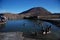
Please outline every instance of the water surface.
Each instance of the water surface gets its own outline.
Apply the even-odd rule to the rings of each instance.
[[[39,20],[28,20],[24,19],[26,20],[9,20],[4,24],[1,25],[0,23],[0,32],[35,32],[35,31],[39,32],[43,26],[44,30],[45,28],[51,26],[51,30],[52,34],[51,32],[52,38],[56,37],[54,38],[60,38],[59,34],[60,36],[60,28],[55,26],[56,25],[51,24],[51,23]]]

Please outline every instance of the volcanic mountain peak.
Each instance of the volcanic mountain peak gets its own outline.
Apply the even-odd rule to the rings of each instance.
[[[42,7],[34,7],[29,10],[47,10]]]
[[[40,15],[44,15],[51,14],[51,13],[42,7],[34,7],[26,11],[22,12],[22,14],[28,14],[26,13],[31,14],[37,15],[35,14]],[[21,13],[20,12],[20,14],[21,14]]]

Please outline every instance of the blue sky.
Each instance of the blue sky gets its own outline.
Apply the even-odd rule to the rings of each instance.
[[[33,7],[42,7],[53,13],[60,13],[60,0],[0,0],[0,13],[3,12],[7,12],[16,13],[20,13],[29,9]]]

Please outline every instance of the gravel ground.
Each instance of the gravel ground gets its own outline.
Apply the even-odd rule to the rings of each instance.
[[[35,36],[35,38],[31,38],[23,36],[23,32],[0,32],[0,40],[60,40],[60,39],[57,39],[55,35],[51,34],[52,35],[47,34],[49,35],[43,35],[42,38],[40,34],[40,36]],[[59,36],[59,38],[60,38],[60,37]]]
[[[24,33],[20,32],[0,32],[0,40],[36,40],[34,39],[29,38],[25,38],[21,35]]]

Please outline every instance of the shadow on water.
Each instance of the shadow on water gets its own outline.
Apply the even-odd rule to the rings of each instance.
[[[60,27],[60,20],[42,20],[50,23],[52,23],[53,25],[57,25],[55,26]]]

